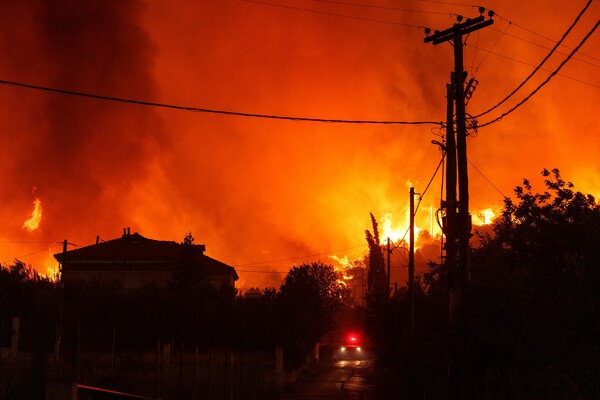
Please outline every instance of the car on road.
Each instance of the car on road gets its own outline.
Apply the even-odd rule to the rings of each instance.
[[[348,359],[361,359],[363,350],[362,345],[362,341],[360,335],[354,332],[349,332],[345,337],[337,352],[337,359],[341,360]]]

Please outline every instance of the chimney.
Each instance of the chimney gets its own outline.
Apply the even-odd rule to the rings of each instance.
[[[127,235],[126,228],[123,228],[123,237],[125,237]]]
[[[130,227],[127,227],[127,235],[130,235]]]
[[[98,236],[97,234],[96,240],[96,244],[99,244],[100,238],[99,234]]]

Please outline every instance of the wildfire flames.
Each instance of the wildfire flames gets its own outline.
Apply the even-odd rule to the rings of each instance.
[[[42,211],[43,211],[40,199],[36,197],[33,203],[34,207],[30,218],[25,221],[22,226],[23,229],[26,229],[31,232],[39,228],[40,223],[42,218]]]
[[[474,221],[479,225],[488,225],[492,223],[496,215],[496,214],[491,208],[487,208],[487,209],[482,210],[477,213],[476,214],[478,221]]]
[[[0,97],[4,156],[1,160],[0,261],[22,257],[39,270],[45,267],[42,247],[65,240],[82,246],[93,244],[98,234],[106,239],[118,238],[124,225],[151,239],[181,241],[190,230],[209,256],[239,268],[240,281],[249,287],[279,286],[283,275],[295,262],[336,254],[350,268],[366,254],[365,229],[371,229],[369,211],[379,219],[381,242],[407,240],[409,196],[407,182],[423,195],[415,220],[417,249],[426,257],[439,261],[439,230],[436,213],[442,201],[442,170],[431,180],[442,157],[443,130],[439,125],[328,123],[231,115],[231,111],[263,115],[370,121],[446,121],[446,87],[454,64],[451,45],[424,44],[424,26],[441,31],[455,24],[457,13],[467,18],[479,16],[476,8],[455,3],[408,0],[402,6],[419,12],[407,13],[397,8],[397,1],[382,0],[358,7],[343,2],[277,1],[281,7],[244,1],[122,1],[31,0],[0,3],[0,81],[30,84],[28,88],[0,83]],[[480,223],[476,209],[499,212],[504,196],[528,177],[536,190],[541,168],[556,168],[582,192],[600,194],[600,137],[597,120],[600,35],[596,32],[559,74],[508,117],[468,136],[469,202],[474,224]],[[469,34],[465,47],[465,70],[480,82],[466,106],[471,116],[491,108],[522,82],[555,44],[545,38],[559,39],[581,9],[579,2],[520,1],[496,0],[484,3],[498,14],[493,25]],[[570,50],[561,47],[519,93],[479,122],[484,123],[508,110],[544,81]],[[564,43],[573,49],[600,16],[600,4],[594,2]],[[177,106],[181,108],[152,107],[37,90],[34,86]],[[391,253],[393,279],[404,285],[406,251],[399,248]],[[221,111],[225,113],[187,112],[185,107]],[[40,186],[31,212],[31,186]],[[485,211],[481,223],[489,223],[492,213]],[[31,230],[41,243],[32,245]]]
[[[364,265],[361,259],[350,261],[347,255],[340,257],[333,255],[328,258],[334,261],[333,265],[336,272],[343,278],[337,281],[347,287],[347,281],[351,281],[354,277],[351,270],[358,268],[364,268]]]

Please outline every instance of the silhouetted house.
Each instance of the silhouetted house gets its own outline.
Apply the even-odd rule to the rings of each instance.
[[[233,287],[238,276],[234,268],[205,255],[205,245],[186,245],[171,241],[160,241],[146,238],[137,233],[130,234],[128,227],[122,237],[53,255],[61,265],[63,282],[67,283],[78,280],[89,280],[96,279],[107,282],[115,282],[125,289],[139,288],[145,285],[154,284],[160,287],[165,287],[175,279],[187,282],[193,281],[209,283],[216,287],[226,286]]]

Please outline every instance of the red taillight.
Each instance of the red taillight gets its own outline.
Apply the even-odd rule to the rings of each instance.
[[[346,343],[350,345],[356,345],[360,343],[360,341],[359,336],[353,333],[351,334],[349,334],[346,338]]]

